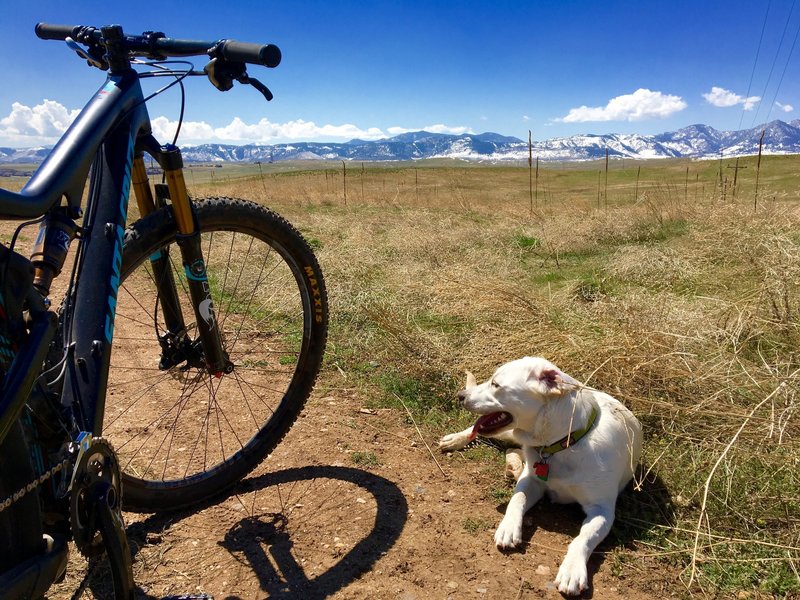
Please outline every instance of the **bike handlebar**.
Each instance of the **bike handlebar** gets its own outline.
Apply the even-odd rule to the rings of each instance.
[[[277,67],[281,60],[280,48],[272,44],[262,45],[231,40],[207,41],[172,39],[156,33],[147,33],[143,35],[124,35],[124,45],[131,54],[155,57],[160,56],[183,56],[206,55],[217,56],[228,61],[254,64],[270,67]],[[64,40],[69,37],[80,43],[100,43],[103,38],[101,30],[92,27],[38,23],[35,27],[35,33],[42,40]]]
[[[44,23],[38,23],[35,27],[35,33],[40,39],[49,40],[63,40],[76,34],[76,30],[82,29],[78,26],[59,25]]]

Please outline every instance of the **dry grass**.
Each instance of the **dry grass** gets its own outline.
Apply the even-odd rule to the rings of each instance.
[[[527,354],[544,355],[572,375],[616,396],[633,409],[645,426],[645,455],[639,488],[621,497],[615,534],[623,549],[613,552],[621,573],[664,560],[682,569],[686,591],[711,596],[740,592],[763,597],[800,597],[800,212],[796,156],[766,160],[758,212],[752,210],[752,182],[742,178],[738,203],[722,202],[715,163],[691,163],[690,188],[684,188],[686,162],[646,165],[634,199],[634,167],[612,169],[609,179],[610,199],[597,206],[597,165],[542,170],[539,200],[530,212],[527,169],[500,168],[348,166],[346,205],[340,168],[265,173],[264,177],[228,178],[226,168],[192,172],[187,180],[196,196],[227,195],[262,201],[295,223],[315,248],[328,284],[332,313],[329,349],[321,386],[359,387],[364,397],[406,413],[429,441],[469,420],[453,402],[465,368],[485,378],[501,362]]]
[[[647,430],[642,490],[622,497],[617,535],[631,549],[618,555],[622,571],[641,560],[666,560],[682,568],[688,591],[710,595],[743,591],[759,596],[796,597],[800,592],[800,404],[797,395],[800,378],[800,209],[795,202],[766,201],[755,214],[750,201],[732,204],[706,193],[661,181],[642,183],[635,203],[630,189],[616,183],[609,207],[598,209],[585,182],[595,177],[575,170],[574,185],[583,192],[569,197],[569,172],[557,173],[559,193],[529,212],[525,170],[481,169],[372,170],[360,182],[357,167],[348,168],[348,204],[344,204],[336,171],[285,174],[198,187],[197,195],[224,194],[261,200],[290,218],[315,245],[327,279],[333,314],[327,374],[329,385],[338,385],[342,374],[379,403],[410,409],[430,439],[467,420],[452,401],[465,368],[485,377],[501,362],[526,354],[545,355],[569,373],[615,395],[635,411]],[[794,190],[772,183],[771,197],[796,197]]]

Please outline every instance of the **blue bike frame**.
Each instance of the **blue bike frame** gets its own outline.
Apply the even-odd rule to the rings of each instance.
[[[63,211],[62,198],[71,219],[80,216],[83,190],[90,168],[94,163],[86,211],[81,229],[83,246],[78,267],[80,275],[69,300],[73,306],[68,344],[71,349],[62,394],[62,404],[77,407],[81,428],[99,435],[102,431],[102,422],[122,258],[122,251],[134,157],[145,149],[158,160],[162,157],[159,145],[151,136],[149,119],[137,71],[129,69],[121,74],[111,74],[85,107],[23,189],[18,193],[0,189],[0,219],[24,219],[41,216],[53,211]],[[0,442],[20,413],[31,390],[54,333],[54,316],[45,310],[32,315],[34,322],[28,342],[18,354],[7,375],[0,399]],[[69,245],[68,237],[62,243]]]

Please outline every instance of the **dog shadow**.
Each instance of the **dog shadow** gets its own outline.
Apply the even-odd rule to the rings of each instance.
[[[676,523],[675,509],[669,491],[660,477],[654,473],[647,473],[645,467],[640,465],[634,477],[622,491],[617,500],[614,523],[611,532],[599,545],[588,561],[589,587],[579,598],[593,598],[593,576],[601,567],[610,551],[617,548],[635,549],[635,542],[645,537],[651,529],[672,526]],[[554,504],[546,496],[527,512],[523,521],[523,543],[520,550],[514,550],[525,554],[538,529],[562,535],[572,540],[579,534],[585,516],[579,504]],[[506,502],[496,508],[503,515],[507,507]],[[565,544],[559,564],[568,549]]]
[[[631,550],[635,548],[635,542],[646,536],[648,532],[657,528],[672,527],[676,524],[676,512],[669,490],[659,475],[653,472],[647,473],[646,466],[640,465],[633,479],[619,496],[616,507],[616,516],[613,528],[606,540]]]
[[[355,485],[374,498],[376,504],[374,526],[334,566],[310,579],[293,554],[293,541],[287,527],[289,510],[247,516],[238,521],[223,534],[218,544],[226,549],[239,563],[247,564],[265,597],[273,598],[315,600],[329,597],[349,584],[371,569],[376,561],[394,545],[403,530],[408,517],[408,504],[398,486],[389,480],[361,469],[329,466],[306,466],[278,471],[243,480],[225,495],[187,510],[155,514],[140,522],[132,524],[126,529],[133,559],[145,545],[149,534],[158,533],[197,512],[214,505],[236,494],[256,492],[283,485],[326,479]],[[114,597],[110,588],[107,566],[103,566],[85,582],[97,598]],[[136,592],[136,599],[156,599],[138,586]],[[239,596],[226,596],[225,600],[239,600]]]

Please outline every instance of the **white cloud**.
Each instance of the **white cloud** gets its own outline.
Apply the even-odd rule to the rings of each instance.
[[[203,121],[185,121],[181,127],[180,139],[189,142],[216,141],[229,143],[248,142],[271,142],[277,140],[292,140],[321,138],[364,139],[379,139],[386,136],[381,130],[375,127],[364,130],[352,124],[318,126],[314,122],[301,120],[290,121],[284,124],[274,123],[265,118],[251,124],[246,123],[237,116],[228,125],[216,128]],[[171,139],[174,135],[177,123],[162,116],[151,120],[155,136],[160,139]]]
[[[777,101],[776,100],[775,104],[779,109],[786,113],[791,112],[795,109],[793,106],[789,104],[783,104]]]
[[[748,111],[752,110],[762,97],[756,96],[744,97],[733,92],[717,86],[712,86],[711,91],[702,95],[709,104],[718,107],[729,107],[741,104],[744,110]]]
[[[198,122],[184,121],[181,126],[181,139],[196,140],[202,140],[214,138],[214,129],[209,124],[202,121]],[[155,118],[151,119],[152,130],[156,138],[165,142],[171,141],[175,133],[177,123],[163,116],[160,116]]]
[[[179,141],[195,143],[209,142],[238,143],[258,142],[269,143],[285,140],[337,139],[346,140],[357,138],[368,140],[374,140],[387,137],[387,133],[376,127],[362,128],[350,123],[338,125],[331,124],[319,125],[313,122],[299,119],[281,123],[274,123],[265,118],[250,124],[235,116],[227,125],[216,127],[204,121],[183,121]],[[31,107],[15,102],[8,117],[0,119],[0,144],[24,146],[55,143],[79,113],[79,110],[70,110],[56,101],[44,100],[41,104]],[[178,123],[163,116],[150,119],[155,137],[165,142],[173,139]],[[423,128],[413,129],[394,127],[388,128],[388,134],[393,135],[423,129],[430,132],[458,134],[473,133],[469,127],[434,124]]]
[[[236,116],[227,126],[215,128],[204,122],[183,122],[179,139],[192,142],[205,141],[218,141],[228,143],[253,142],[273,142],[281,140],[306,140],[339,138],[345,140],[356,139],[375,140],[387,137],[387,133],[376,127],[364,129],[352,124],[335,125],[329,124],[319,126],[313,122],[300,119],[281,124],[271,122],[265,118],[249,125]],[[453,127],[440,124],[436,124],[414,129],[398,127],[387,128],[388,135],[397,135],[422,129],[433,133],[473,133],[468,127]],[[171,139],[174,134],[177,123],[162,117],[152,119],[154,133],[158,139]]]
[[[80,112],[78,109],[69,110],[58,102],[45,99],[42,103],[35,106],[29,107],[17,102],[13,102],[10,114],[0,120],[0,140],[9,143],[45,144],[54,142],[60,137]]]
[[[571,109],[565,117],[555,120],[561,122],[618,121],[638,121],[653,118],[663,118],[687,108],[687,104],[681,97],[647,89],[641,88],[630,94],[622,95],[611,99],[605,107],[593,107],[583,106]]]

